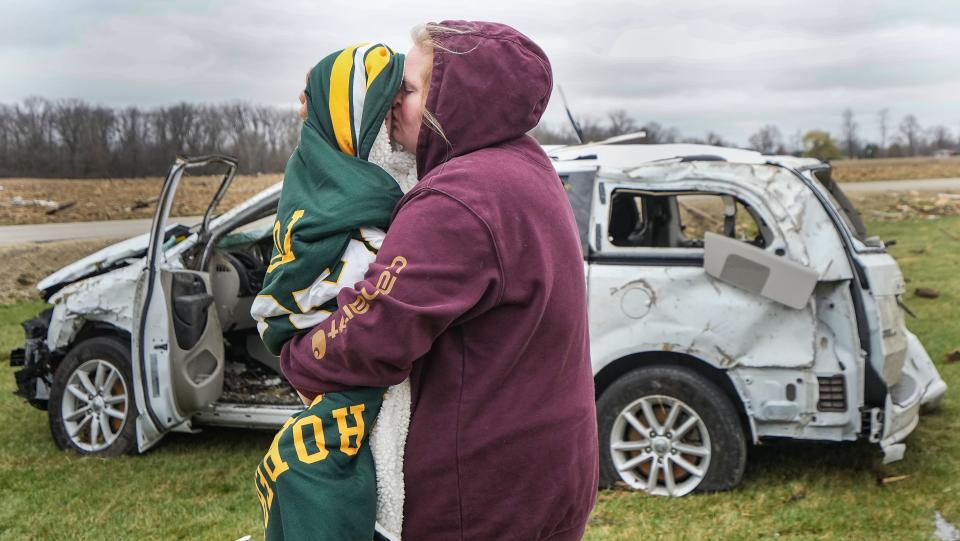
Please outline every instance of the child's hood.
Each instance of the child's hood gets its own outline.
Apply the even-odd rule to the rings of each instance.
[[[303,128],[317,133],[322,141],[345,154],[366,160],[402,80],[404,56],[379,43],[352,46],[330,54],[318,63],[310,72],[305,90],[308,100],[308,116]]]

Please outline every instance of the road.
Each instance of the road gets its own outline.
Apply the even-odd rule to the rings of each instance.
[[[148,232],[152,221],[148,219],[77,222],[7,226],[0,227],[0,245],[5,244],[36,242],[49,242],[63,240],[71,240],[101,238],[127,238]],[[190,226],[201,221],[202,216],[193,217],[176,217],[170,221]]]
[[[152,220],[126,220],[64,223],[8,226],[0,226],[0,244],[35,242],[47,242],[63,240],[118,237],[126,238],[147,232]],[[850,193],[859,193],[901,191],[935,191],[960,190],[960,178],[943,179],[900,180],[851,183],[842,183],[843,191]],[[174,220],[188,226],[200,222],[201,217],[179,217]]]

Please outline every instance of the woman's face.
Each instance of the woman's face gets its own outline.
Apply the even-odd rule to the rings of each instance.
[[[408,152],[415,153],[427,94],[426,81],[432,67],[432,53],[421,46],[414,46],[405,57],[403,82],[394,101],[390,116],[392,121],[387,123],[393,140]]]

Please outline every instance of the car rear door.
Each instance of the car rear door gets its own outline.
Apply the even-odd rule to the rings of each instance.
[[[133,319],[133,372],[137,405],[140,413],[137,423],[138,449],[144,451],[153,445],[168,431],[174,429],[188,429],[191,416],[218,399],[223,389],[224,348],[221,328],[213,299],[209,273],[185,268],[179,259],[168,260],[164,247],[164,231],[168,222],[170,209],[185,169],[221,164],[227,166],[227,172],[205,215],[197,235],[197,245],[202,246],[214,210],[231,182],[237,167],[236,158],[215,155],[192,158],[178,157],[168,174],[160,195],[152,225],[145,267],[138,282]]]
[[[767,367],[795,368],[808,366],[815,353],[811,350],[816,318],[806,301],[811,291],[805,292],[801,310],[769,297],[766,290],[753,292],[741,284],[732,284],[713,276],[705,266],[705,244],[711,230],[730,231],[720,237],[757,252],[772,251],[783,244],[777,232],[768,228],[758,229],[748,210],[761,208],[758,204],[747,205],[735,195],[724,192],[722,182],[708,190],[705,178],[695,184],[671,183],[670,190],[601,176],[594,201],[594,238],[588,239],[596,251],[590,257],[589,286],[591,348],[596,370],[602,368],[606,363],[640,351],[680,351],[714,363],[718,368]],[[790,347],[784,348],[784,332],[802,338],[789,341]],[[753,224],[746,239],[727,238],[744,236],[743,226]],[[758,222],[771,224],[772,217]]]

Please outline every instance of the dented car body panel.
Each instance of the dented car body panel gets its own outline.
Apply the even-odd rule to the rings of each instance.
[[[572,193],[578,190],[568,179],[592,176],[591,208],[584,241],[588,273],[592,357],[595,374],[623,372],[630,363],[685,361],[705,365],[728,378],[755,443],[769,437],[837,441],[866,438],[879,444],[888,462],[903,456],[903,440],[918,425],[920,405],[938,401],[946,387],[919,341],[906,330],[899,302],[904,280],[895,261],[876,242],[858,238],[832,195],[813,173],[826,167],[815,160],[764,156],[754,152],[692,145],[654,145],[634,150],[623,147],[588,146],[553,151],[556,168]],[[753,261],[771,260],[771,254],[814,272],[817,280],[808,300],[798,310],[766,297],[734,279],[708,275],[703,264],[705,250],[709,250],[709,232],[703,245],[684,244],[682,226],[672,242],[661,239],[659,245],[633,244],[614,232],[617,194],[635,195],[640,216],[650,211],[645,200],[682,196],[715,196],[737,201],[751,212],[763,241],[750,242],[745,251],[767,252]],[[642,154],[649,163],[631,161]]]
[[[552,160],[568,191],[581,234],[588,291],[592,362],[599,396],[615,378],[643,363],[685,363],[722,378],[753,442],[773,437],[846,442],[863,438],[878,443],[889,461],[903,456],[903,441],[918,424],[920,405],[937,402],[947,388],[919,340],[906,330],[899,302],[905,286],[898,265],[878,241],[862,237],[819,175],[829,167],[813,159],[763,155],[750,151],[698,145],[589,145],[549,149]],[[299,406],[224,403],[218,399],[225,366],[234,350],[218,346],[220,333],[251,332],[244,304],[222,294],[237,288],[229,253],[218,248],[217,240],[276,210],[280,183],[189,230],[165,226],[175,183],[159,201],[152,233],[87,257],[40,282],[54,308],[48,323],[37,323],[21,357],[32,370],[20,393],[37,402],[55,362],[95,325],[106,326],[130,338],[136,385],[138,448],[145,451],[167,432],[205,424],[269,428],[277,425]],[[705,271],[706,252],[716,255],[716,245],[678,221],[683,214],[700,217],[728,238],[744,241],[734,273]],[[791,307],[756,285],[782,273],[778,260],[817,276],[806,301]],[[204,327],[193,336],[177,328],[174,312],[191,313]],[[717,201],[722,212],[713,217],[695,206],[702,200]],[[249,348],[249,355],[268,365],[274,362]],[[624,209],[633,213],[632,223],[617,218]]]

